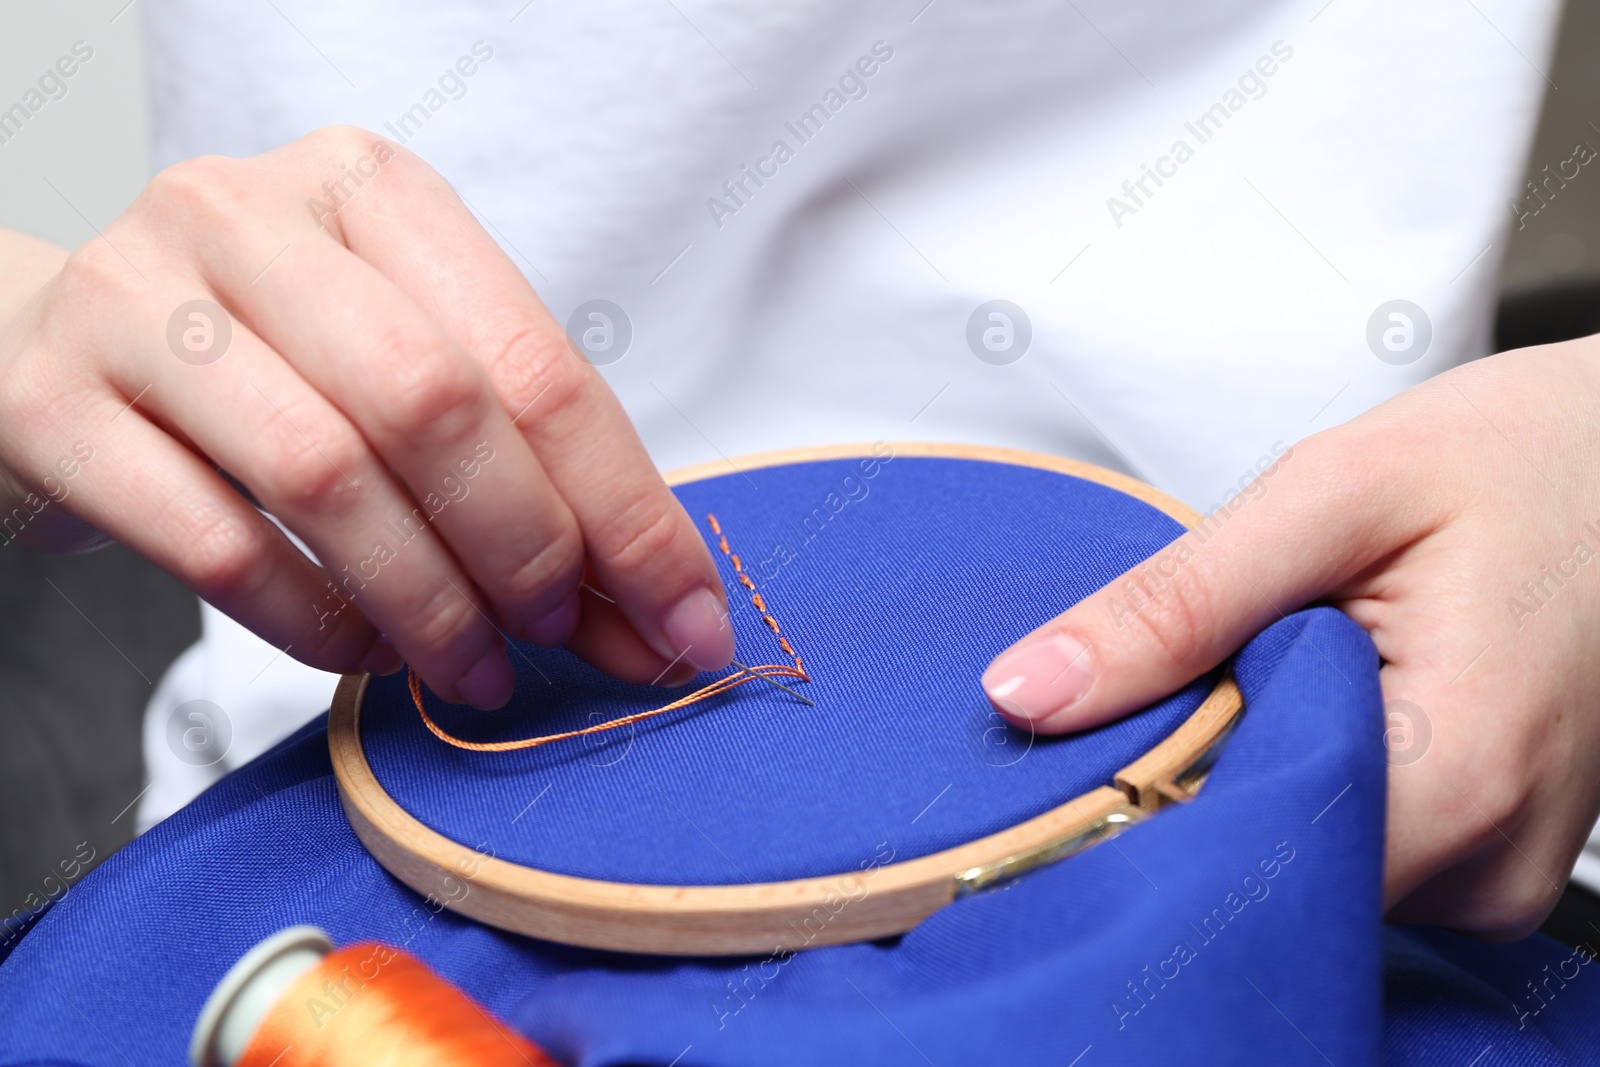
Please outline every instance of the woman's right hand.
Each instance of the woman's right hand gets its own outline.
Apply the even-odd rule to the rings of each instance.
[[[506,702],[514,680],[501,635],[568,648],[628,681],[674,684],[728,663],[734,650],[721,581],[700,534],[658,475],[619,403],[447,183],[413,154],[365,131],[332,127],[252,159],[198,158],[161,172],[128,211],[67,258],[15,236],[0,252],[8,289],[0,303],[0,533],[48,550],[78,551],[110,536],[135,548],[289,655],[325,670],[391,672],[409,661],[440,697],[491,709]],[[315,552],[319,568],[218,472],[230,475]]]

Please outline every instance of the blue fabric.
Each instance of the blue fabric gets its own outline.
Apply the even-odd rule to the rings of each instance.
[[[1600,985],[1593,968],[1542,937],[1496,947],[1433,931],[1384,931],[1379,906],[1385,780],[1376,656],[1367,637],[1343,615],[1321,608],[1279,622],[1247,646],[1235,666],[1248,711],[1199,798],[1083,854],[998,889],[956,902],[900,938],[772,958],[688,961],[577,950],[502,933],[432,908],[385,873],[357,843],[339,807],[321,722],[310,725],[108,860],[64,897],[0,966],[0,1065],[178,1063],[200,1005],[221,974],[258,939],[295,922],[324,926],[339,944],[372,937],[404,946],[567,1062],[587,1064],[1006,1064],[1078,1067],[1179,1056],[1197,1063],[1471,1064],[1596,1063]],[[788,722],[803,711],[729,704],[702,717]],[[914,807],[880,839],[897,850],[914,837]],[[632,761],[671,727],[635,739]]]
[[[852,871],[889,840],[898,859],[912,859],[1015,825],[1101,785],[1174,729],[1209,692],[1214,679],[1203,679],[1141,714],[1071,738],[1036,737],[1009,728],[992,710],[977,681],[988,662],[1009,644],[1171,541],[1182,526],[1147,504],[1101,485],[1036,469],[960,460],[900,457],[887,462],[848,460],[808,463],[720,477],[680,488],[679,495],[708,538],[711,512],[814,680],[796,686],[817,704],[812,708],[765,684],[749,683],[716,700],[616,732],[515,753],[479,753],[448,747],[423,728],[401,674],[374,682],[363,707],[363,743],[379,782],[407,811],[449,838],[519,863],[582,877],[669,884],[726,884]],[[658,706],[710,680],[676,691],[617,683],[565,652],[523,647],[512,658],[518,669],[517,695],[506,711],[491,715],[430,700],[430,713],[454,735],[487,742],[568,730]],[[790,663],[718,546],[713,545],[727,584],[739,659],[747,664]]]
[[[1600,935],[1574,949],[1537,935],[1512,945],[1490,945],[1443,930],[1387,930],[1385,988],[1390,1020],[1385,1039],[1386,1060],[1393,1063],[1469,1061],[1475,1067],[1543,1067],[1547,1065],[1600,1063],[1600,968],[1594,962]]]

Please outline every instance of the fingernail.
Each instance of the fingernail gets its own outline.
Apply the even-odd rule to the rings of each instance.
[[[581,612],[577,595],[573,594],[557,608],[524,627],[524,634],[527,640],[544,647],[556,647],[565,643],[576,629]]]
[[[390,675],[398,671],[405,665],[403,658],[385,636],[380,635],[360,662],[359,669],[376,676]]]
[[[676,657],[681,653],[683,660],[702,670],[718,670],[727,666],[733,658],[735,649],[733,630],[721,601],[711,590],[701,587],[683,598],[668,611],[663,619],[662,630],[672,649],[670,655]]]
[[[456,689],[463,701],[482,710],[492,710],[502,707],[509,699],[514,687],[514,673],[505,654],[504,646],[497,644],[475,663],[457,683]]]
[[[1035,723],[1052,718],[1077,703],[1091,687],[1094,679],[1093,668],[1087,646],[1070,635],[1055,633],[1030,639],[1000,655],[983,675],[982,684],[989,698],[998,707]]]

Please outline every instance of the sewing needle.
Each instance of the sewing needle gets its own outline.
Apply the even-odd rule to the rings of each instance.
[[[735,659],[731,661],[732,665],[749,674],[797,698],[809,706],[816,706],[814,701],[769,677],[758,674],[749,667]]]

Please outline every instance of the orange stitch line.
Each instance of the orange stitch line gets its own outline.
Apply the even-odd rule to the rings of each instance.
[[[800,657],[786,638],[781,633],[778,622],[769,611],[764,599],[744,570],[739,556],[733,552],[727,538],[714,514],[708,513],[707,519],[711,529],[718,538],[721,551],[730,559],[740,583],[750,591],[752,603],[761,614],[763,620],[777,637],[782,650],[794,659],[795,665],[794,669],[804,675],[804,671],[800,666]]]

